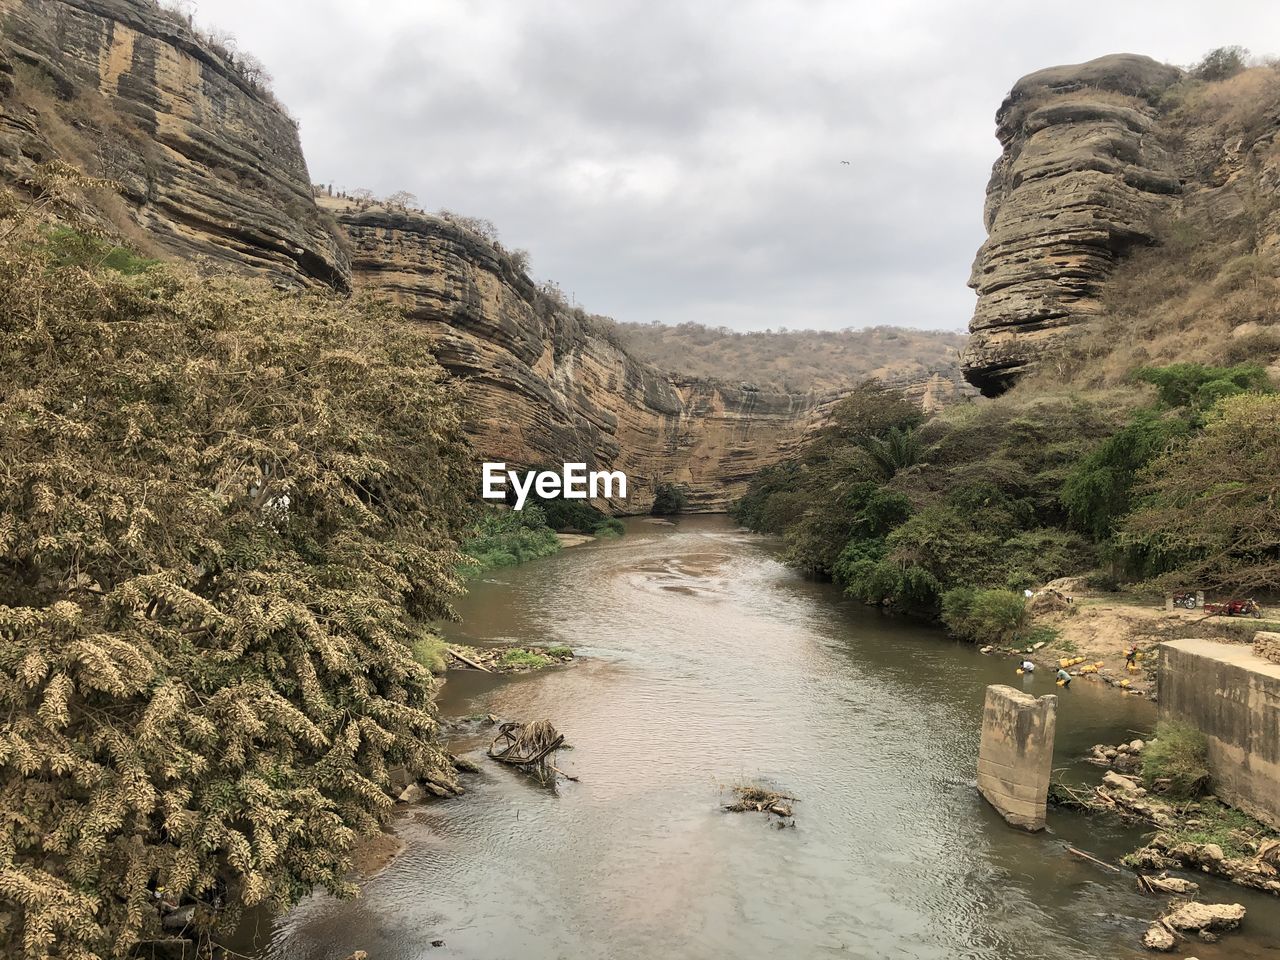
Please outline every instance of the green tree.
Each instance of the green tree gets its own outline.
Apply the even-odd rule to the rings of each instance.
[[[885,480],[890,480],[898,473],[920,463],[923,455],[923,446],[917,431],[910,429],[903,429],[895,426],[888,429],[883,435],[867,437],[860,445],[875,468]]]
[[[1133,490],[1141,470],[1165,449],[1174,438],[1185,436],[1190,428],[1181,417],[1162,416],[1153,411],[1140,411],[1127,425],[1099,444],[1076,464],[1063,484],[1061,498],[1074,525],[1100,542],[1111,537],[1116,524],[1131,510]]]
[[[232,919],[239,905],[267,904],[282,910],[313,886],[347,894],[348,851],[359,834],[375,830],[391,806],[390,769],[426,773],[448,762],[433,740],[432,677],[411,655],[433,619],[448,615],[469,488],[458,409],[422,334],[381,307],[327,296],[279,294],[263,283],[192,277],[165,266],[122,272],[75,262],[61,242],[51,252],[34,231],[10,224],[0,234],[0,569],[0,902],[0,952],[9,957],[89,959],[127,953],[150,932],[152,898],[201,904],[200,924]]]
[[[1249,52],[1246,48],[1238,45],[1229,45],[1216,48],[1208,52],[1189,72],[1195,79],[1211,82],[1229,78],[1245,69]]]
[[[655,498],[650,512],[656,516],[674,515],[682,513],[688,506],[687,488],[684,484],[670,483],[659,483],[655,489]]]
[[[907,398],[899,391],[873,380],[862,383],[834,406],[824,436],[829,441],[855,442],[885,435],[891,430],[909,431],[924,421],[924,415],[919,404]]]
[[[1264,368],[1255,364],[1243,364],[1231,367],[1217,367],[1194,363],[1179,363],[1160,367],[1142,368],[1135,373],[1136,379],[1156,385],[1161,403],[1168,407],[1185,407],[1201,412],[1226,396],[1252,391],[1268,392],[1271,388],[1269,378]]]
[[[1205,429],[1157,457],[1140,475],[1139,505],[1121,527],[1122,543],[1143,549],[1156,558],[1153,567],[1167,571],[1164,583],[1194,584],[1209,589],[1249,590],[1273,587],[1280,579],[1280,396],[1272,394],[1245,394],[1227,398],[1209,412]]]
[[[1026,605],[1024,596],[1020,592],[998,589],[976,589],[972,587],[957,587],[943,594],[941,605],[941,618],[951,632],[961,638],[984,643],[1007,643],[1013,640],[1026,622]]]

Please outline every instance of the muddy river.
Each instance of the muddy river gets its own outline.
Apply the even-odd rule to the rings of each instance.
[[[1059,692],[1048,673],[1020,679],[1012,663],[949,641],[936,631],[841,600],[833,586],[804,581],[778,562],[774,542],[735,531],[725,518],[689,518],[673,528],[632,520],[623,539],[585,545],[478,583],[457,606],[463,621],[447,629],[459,642],[569,643],[582,657],[575,665],[503,680],[477,673],[451,674],[441,704],[444,716],[550,717],[574,745],[558,762],[581,780],[547,790],[489,762],[462,799],[425,806],[396,825],[407,849],[351,903],[315,895],[285,917],[257,922],[255,953],[271,960],[339,960],[359,948],[372,960],[552,958],[820,958],[1048,960],[1150,956],[1136,947],[1145,923],[1164,903],[1137,893],[1131,874],[1109,874],[1066,853],[1067,842],[1109,859],[1132,847],[1140,832],[1099,820],[1051,811],[1051,831],[1032,837],[1008,827],[976,794],[974,772],[984,686],[995,681],[1022,684],[1035,693],[1060,692],[1056,764],[1077,777],[1098,775],[1075,760],[1089,744],[1130,738],[1155,724],[1151,704],[1083,681]],[[1187,944],[1177,958],[1274,957],[1280,944],[1280,903],[1202,878],[1206,897],[1247,904],[1246,933],[1227,936],[1220,945]],[[729,785],[762,780],[800,798],[794,829],[779,829],[762,815],[723,813]],[[487,741],[474,736],[457,747],[479,752]]]

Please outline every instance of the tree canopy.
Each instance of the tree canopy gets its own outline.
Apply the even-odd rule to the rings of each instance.
[[[1273,394],[1246,394],[1225,398],[1210,413],[1204,430],[1154,459],[1140,477],[1138,507],[1122,526],[1125,541],[1141,546],[1161,557],[1161,567],[1172,570],[1164,579],[1208,588],[1229,587],[1241,590],[1273,587],[1280,578],[1280,396]]]

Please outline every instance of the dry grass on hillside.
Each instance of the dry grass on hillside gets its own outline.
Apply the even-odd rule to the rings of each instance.
[[[1184,361],[1226,365],[1249,362],[1271,367],[1280,357],[1280,260],[1275,253],[1256,250],[1247,241],[1212,238],[1213,231],[1181,220],[1172,227],[1169,240],[1162,246],[1138,251],[1120,266],[1104,291],[1104,313],[1079,335],[1056,347],[1038,373],[1026,381],[1029,389],[1041,389],[1054,384],[1097,387],[1122,383],[1136,368]]]
[[[1187,185],[1180,214],[1159,227],[1160,244],[1135,250],[1120,264],[1102,291],[1103,313],[1075,337],[1066,339],[1051,351],[1038,373],[1024,381],[1024,390],[1050,389],[1057,385],[1096,387],[1119,384],[1141,366],[1185,362],[1227,365],[1256,362],[1280,376],[1280,193],[1275,186],[1280,173],[1280,69],[1264,65],[1212,83],[1188,80],[1171,89],[1162,100]]]
[[[664,370],[687,376],[746,382],[765,389],[777,389],[789,392],[826,391],[849,387],[873,376],[882,379],[915,378],[937,370],[949,373],[956,369],[958,354],[967,336],[961,333],[881,326],[860,330],[823,331],[741,332],[689,323],[677,325],[620,323],[615,326],[628,351]]]

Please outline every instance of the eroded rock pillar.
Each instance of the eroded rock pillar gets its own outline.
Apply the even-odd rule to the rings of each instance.
[[[1044,829],[1046,822],[1047,798],[1052,766],[1057,697],[1050,695],[1037,698],[1007,685],[992,685],[987,687],[978,764],[978,787],[984,798],[994,806],[1010,824],[1032,831]]]

